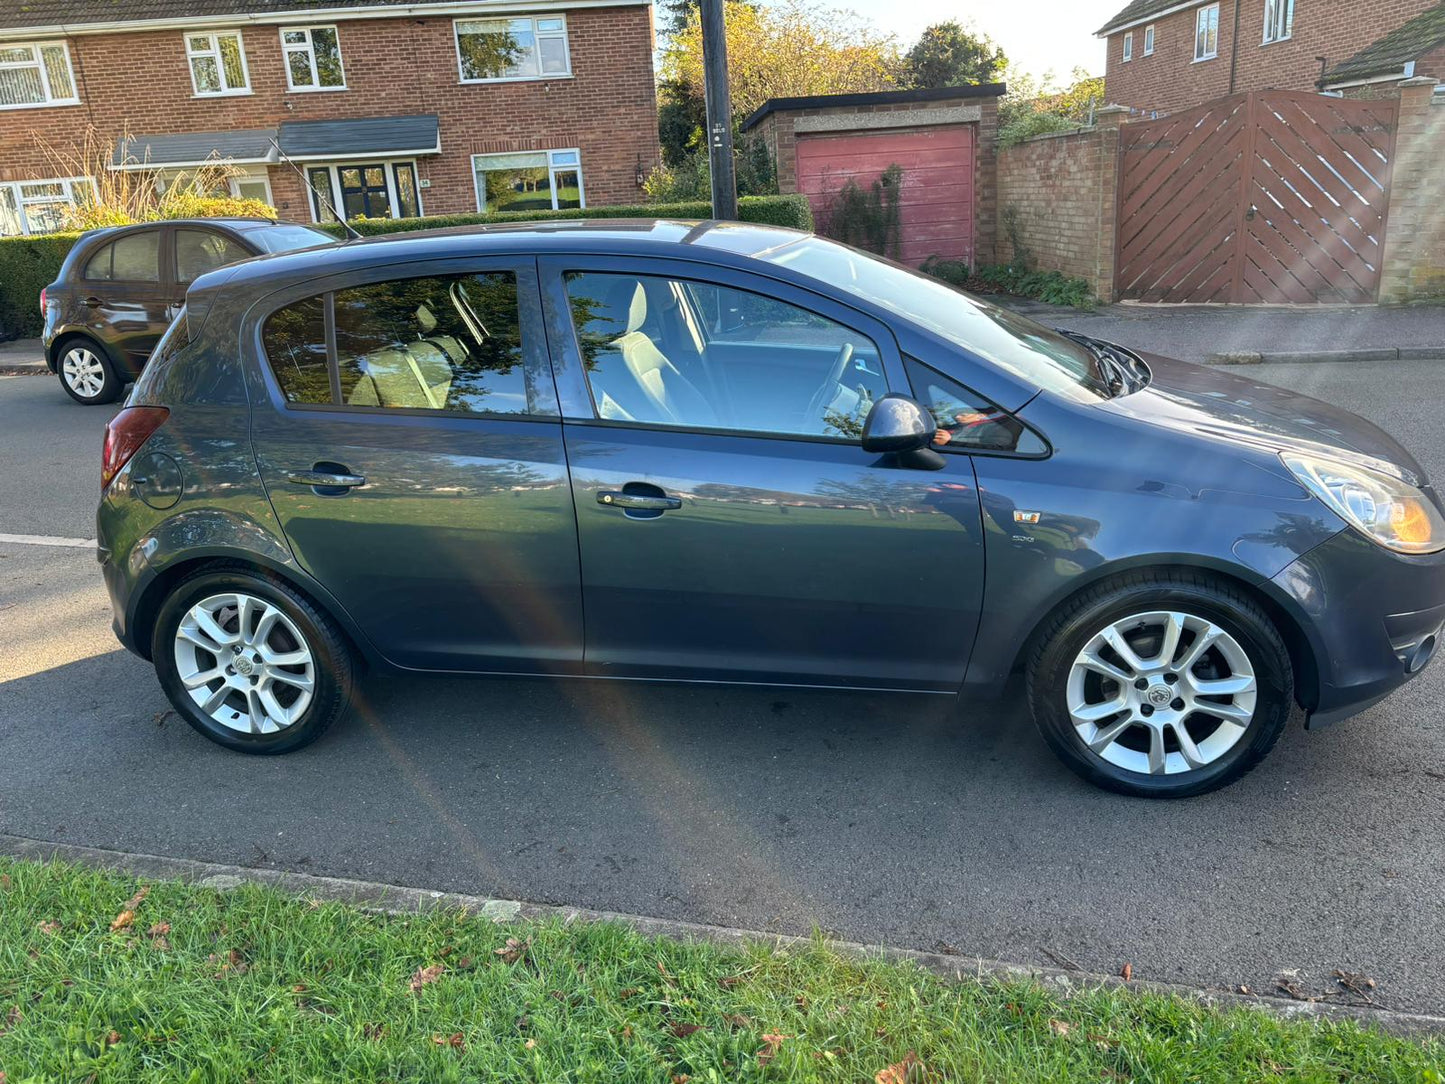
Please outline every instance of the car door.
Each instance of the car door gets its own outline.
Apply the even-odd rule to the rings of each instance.
[[[775,281],[693,263],[551,256],[540,261],[581,549],[588,674],[950,690],[961,684],[975,634],[984,574],[979,502],[970,459],[952,456],[940,471],[905,470],[894,457],[863,453],[858,437],[871,402],[908,384],[889,328],[845,306]]]
[[[257,254],[234,235],[214,229],[192,226],[177,226],[171,229],[174,274],[171,283],[170,298],[172,319],[184,303],[186,292],[192,282],[205,273]]]
[[[169,227],[157,227],[125,232],[90,255],[82,269],[77,294],[88,313],[86,325],[131,372],[139,372],[172,318],[172,268],[168,243]]]
[[[576,531],[554,386],[546,352],[533,260],[472,259],[411,264],[313,280],[258,303],[247,317],[245,338],[261,356],[253,375],[252,441],[267,492],[298,563],[333,593],[385,657],[400,665],[431,669],[512,672],[580,671],[583,634]]]

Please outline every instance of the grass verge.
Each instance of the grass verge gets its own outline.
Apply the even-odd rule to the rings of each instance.
[[[0,1079],[9,1084],[33,1081],[581,1081],[858,1081],[891,1084],[954,1081],[1381,1081],[1440,1084],[1443,1046],[1394,1038],[1348,1023],[1281,1019],[1256,1011],[1219,1012],[1182,999],[1113,989],[1083,990],[1066,997],[1031,984],[944,981],[913,966],[840,957],[819,943],[787,951],[759,947],[747,951],[644,937],[620,925],[552,922],[499,924],[457,911],[398,917],[296,898],[250,884],[228,892],[65,865],[0,858]]]

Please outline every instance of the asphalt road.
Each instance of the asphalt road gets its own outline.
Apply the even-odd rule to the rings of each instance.
[[[1015,702],[964,710],[922,698],[561,682],[368,678],[352,715],[315,746],[286,758],[249,758],[218,749],[172,717],[148,666],[115,646],[93,552],[0,543],[0,831],[27,837],[797,933],[819,928],[852,939],[1049,965],[1048,950],[1093,971],[1116,972],[1127,960],[1139,978],[1269,990],[1279,972],[1294,969],[1306,990],[1329,989],[1334,968],[1373,975],[1381,1005],[1445,1013],[1445,714],[1445,667],[1438,666],[1362,718],[1314,735],[1293,727],[1261,769],[1226,792],[1171,805],[1124,799],[1088,788],[1054,761]],[[50,378],[0,376],[0,533],[90,536],[103,412],[71,405]],[[1260,367],[1249,373],[1341,403],[1386,424],[1445,478],[1445,435],[1438,409],[1444,362]]]

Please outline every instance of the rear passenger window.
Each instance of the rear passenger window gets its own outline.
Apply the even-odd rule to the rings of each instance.
[[[301,404],[330,404],[332,400],[330,374],[326,349],[324,297],[312,297],[283,308],[270,316],[263,327],[263,343],[273,371],[287,402]]]
[[[407,279],[356,287],[335,293],[335,330],[342,403],[354,407],[389,409],[423,409],[469,413],[529,413],[526,375],[521,341],[516,277],[508,271],[473,275]]]
[[[88,261],[84,274],[85,279],[126,282],[159,282],[159,230],[151,230],[125,236],[101,248]]]

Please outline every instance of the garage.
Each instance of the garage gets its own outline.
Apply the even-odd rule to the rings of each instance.
[[[933,256],[974,261],[974,127],[966,125],[949,125],[918,130],[806,135],[797,137],[797,190],[809,196],[819,228],[826,230],[833,198],[851,179],[866,189],[896,162],[903,170],[900,207],[901,261],[916,265]]]

